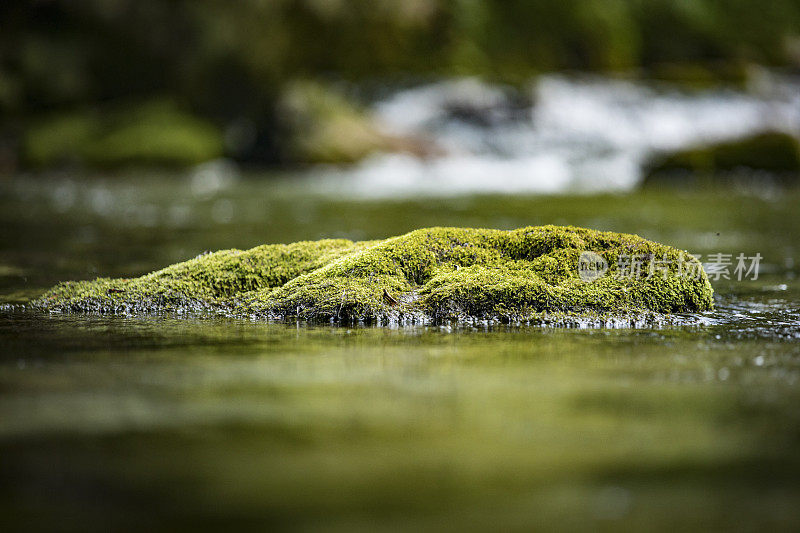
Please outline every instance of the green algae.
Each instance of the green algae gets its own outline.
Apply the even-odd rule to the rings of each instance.
[[[454,319],[532,320],[548,316],[580,314],[595,317],[653,312],[663,314],[701,311],[713,308],[712,289],[700,263],[685,252],[632,235],[574,227],[542,226],[508,230],[453,228],[426,228],[384,240],[357,242],[342,239],[300,242],[286,245],[264,245],[246,251],[225,250],[200,256],[135,279],[100,279],[59,284],[31,303],[35,306],[54,311],[120,313],[155,312],[215,312],[260,318],[294,318],[324,320],[409,322]],[[609,266],[604,275],[585,281],[579,274],[583,252],[593,252]]]

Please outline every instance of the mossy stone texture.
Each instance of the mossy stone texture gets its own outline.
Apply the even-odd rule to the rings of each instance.
[[[629,234],[597,231],[578,227],[542,226],[507,230],[429,227],[384,240],[356,242],[341,239],[258,246],[249,250],[226,250],[206,254],[135,279],[108,279],[61,283],[34,301],[32,305],[55,311],[120,313],[155,312],[214,312],[257,318],[298,318],[316,320],[388,320],[497,319],[522,320],[557,314],[615,315],[642,312],[672,313],[701,311],[713,308],[712,288],[698,261],[683,251]],[[610,265],[606,274],[592,281],[582,279],[578,271],[581,252],[593,251]],[[641,267],[634,275],[620,270],[623,257],[641,261]],[[656,271],[647,267],[655,260],[660,265]]]

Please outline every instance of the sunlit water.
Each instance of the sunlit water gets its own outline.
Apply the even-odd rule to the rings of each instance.
[[[395,92],[373,104],[375,116],[388,133],[421,139],[438,150],[438,156],[423,160],[404,154],[375,155],[353,169],[330,171],[308,177],[316,188],[351,195],[374,197],[429,195],[448,196],[470,193],[552,193],[632,190],[641,180],[643,163],[656,152],[691,147],[701,143],[727,140],[769,130],[800,134],[800,80],[763,73],[753,79],[747,89],[718,88],[693,91],[667,84],[656,85],[624,80],[543,76],[524,95],[472,79],[451,80]],[[485,177],[502,175],[502,179],[489,179]]]
[[[631,329],[558,329],[498,326],[469,329],[455,325],[387,329],[194,318],[42,315],[10,307],[0,311],[0,521],[13,530],[203,529],[229,523],[239,528],[307,530],[414,530],[647,529],[795,529],[800,523],[800,292],[796,278],[800,255],[800,192],[754,194],[725,190],[671,192],[652,190],[625,195],[537,197],[520,195],[394,200],[348,199],[293,191],[290,177],[218,179],[206,169],[199,175],[47,180],[24,176],[0,183],[0,293],[4,302],[20,302],[59,280],[138,275],[207,250],[328,237],[380,238],[435,224],[508,228],[552,222],[631,232],[698,253],[763,254],[759,280],[715,280],[717,310],[692,317],[692,326]]]

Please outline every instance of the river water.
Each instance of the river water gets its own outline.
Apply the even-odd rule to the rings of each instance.
[[[523,91],[483,83],[472,78],[443,81],[388,93],[371,104],[371,111],[387,133],[421,139],[440,153],[438,157],[425,160],[401,154],[376,154],[354,168],[328,170],[313,181],[315,189],[364,197],[446,196],[470,193],[574,193],[628,191],[636,187],[642,179],[641,166],[656,152],[692,147],[701,143],[718,142],[766,131],[781,131],[800,135],[800,78],[765,72],[752,76],[747,90],[724,87],[693,91],[672,85],[592,77],[542,76]],[[503,176],[492,180],[485,176]]]
[[[611,194],[459,194],[349,195],[308,190],[330,170],[312,170],[313,175],[236,175],[217,162],[188,175],[131,174],[119,176],[16,177],[0,182],[0,297],[7,305],[0,310],[0,518],[5,530],[171,530],[222,527],[301,530],[370,530],[691,529],[796,530],[800,522],[800,263],[800,192],[773,189],[627,190]],[[717,253],[763,257],[758,279],[714,279],[716,309],[677,325],[659,328],[577,329],[495,326],[465,328],[454,325],[388,328],[253,322],[223,318],[42,315],[15,306],[57,281],[105,276],[135,276],[208,250],[329,237],[371,240],[433,225],[513,228],[549,222],[634,233],[706,256]],[[350,170],[354,180],[365,167]]]

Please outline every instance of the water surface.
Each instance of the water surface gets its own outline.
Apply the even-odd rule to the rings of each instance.
[[[223,525],[296,530],[416,530],[645,529],[796,529],[800,523],[800,292],[796,277],[800,251],[799,192],[771,190],[650,191],[606,196],[469,196],[445,199],[365,200],[295,192],[288,176],[266,181],[254,176],[228,182],[199,177],[68,178],[55,181],[23,176],[0,184],[0,293],[4,302],[20,302],[58,280],[138,275],[207,250],[328,237],[379,238],[434,224],[509,228],[553,222],[634,233],[697,253],[763,254],[759,280],[715,280],[717,310],[693,317],[692,325],[647,329],[557,329],[501,326],[384,328],[255,322],[208,318],[48,315],[7,307],[0,311],[0,519],[11,530],[199,529]]]

